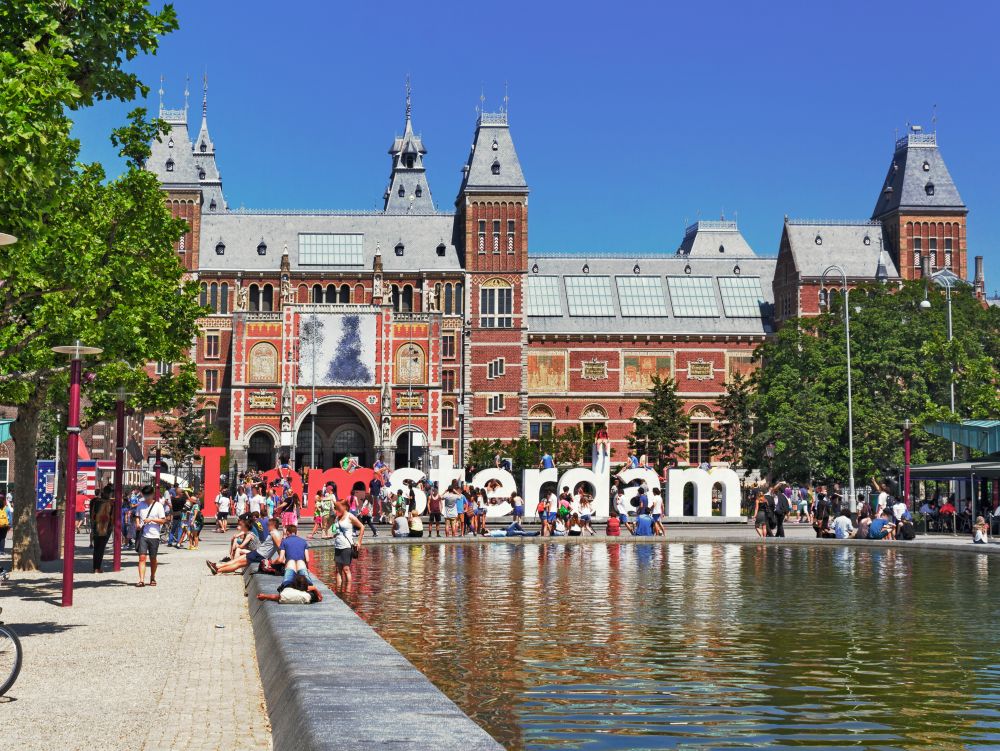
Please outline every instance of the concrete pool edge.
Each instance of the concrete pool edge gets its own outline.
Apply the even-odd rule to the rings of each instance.
[[[248,604],[254,633],[259,670],[272,729],[274,751],[323,751],[346,748],[441,749],[469,749],[473,751],[502,751],[503,747],[437,688],[399,652],[391,646],[325,585],[316,581],[324,601],[304,607],[257,601],[257,593],[275,593],[280,578],[253,574],[247,584]],[[393,722],[385,722],[377,708],[387,706],[392,699]]]

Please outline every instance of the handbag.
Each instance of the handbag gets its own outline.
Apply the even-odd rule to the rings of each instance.
[[[352,560],[360,558],[361,551],[360,550],[360,546],[357,542],[351,545],[352,553]]]

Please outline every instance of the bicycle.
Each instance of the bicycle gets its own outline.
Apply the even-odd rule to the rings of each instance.
[[[21,668],[23,655],[22,648],[19,638],[11,628],[0,621],[0,682],[0,695],[4,695],[14,684],[18,677]]]

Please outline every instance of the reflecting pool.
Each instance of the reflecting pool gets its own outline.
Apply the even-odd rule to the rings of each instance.
[[[476,721],[509,749],[672,749],[787,748],[962,749],[1000,748],[1000,648],[997,593],[989,588],[990,575],[1000,576],[1000,557],[878,548],[667,544],[512,545],[494,544],[368,547],[354,566],[355,584],[344,600]],[[332,583],[332,551],[318,551],[320,576]],[[390,721],[392,707],[381,707],[372,721]]]

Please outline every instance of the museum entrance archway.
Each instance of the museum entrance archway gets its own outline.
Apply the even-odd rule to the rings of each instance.
[[[266,430],[259,429],[249,436],[247,451],[247,463],[248,469],[256,469],[262,472],[268,471],[276,466],[275,443],[274,437]]]
[[[361,413],[360,409],[343,402],[329,402],[317,405],[315,422],[315,455],[313,451],[313,424],[311,415],[305,415],[299,426],[295,447],[295,466],[299,468],[315,466],[324,469],[339,466],[340,461],[347,455],[355,456],[361,466],[371,467],[375,458],[375,440],[370,418]]]
[[[409,467],[424,468],[424,459],[426,448],[426,441],[423,432],[418,429],[403,429],[397,437],[395,445],[395,468]]]

